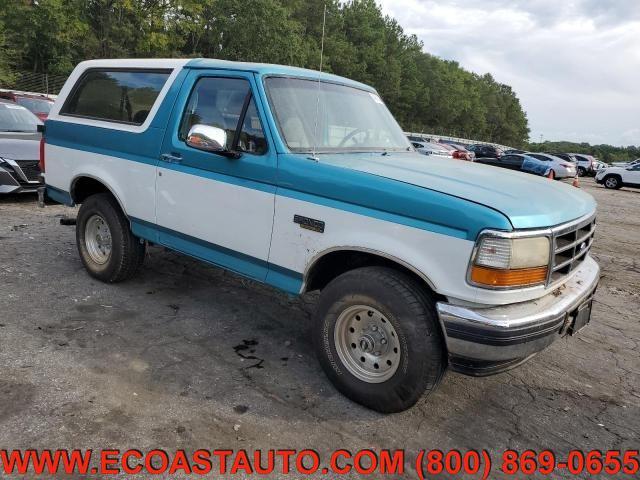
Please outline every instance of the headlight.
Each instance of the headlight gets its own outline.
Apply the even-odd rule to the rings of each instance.
[[[549,267],[550,247],[549,236],[516,237],[511,238],[507,235],[484,233],[478,240],[470,266],[468,278],[473,285],[488,288],[518,288],[542,284],[546,282]]]

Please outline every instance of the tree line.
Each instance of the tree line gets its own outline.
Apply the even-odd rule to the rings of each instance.
[[[554,142],[550,141],[546,141],[541,143],[533,143],[529,144],[528,149],[535,152],[560,152],[581,153],[591,155],[602,161],[607,163],[620,162],[628,162],[635,159],[640,158],[640,147],[634,146],[618,147],[605,144],[597,145],[591,145],[588,143],[578,143],[563,141]]]
[[[456,62],[444,60],[424,52],[425,46],[416,36],[405,33],[396,20],[383,14],[374,0],[171,0],[0,0],[0,84],[9,84],[19,71],[67,75],[79,61],[95,58],[169,57],[206,57],[232,60],[277,63],[319,69],[323,15],[326,4],[326,21],[323,70],[374,85],[405,130],[463,137],[521,147],[529,137],[528,120],[515,93],[509,86],[499,83],[489,74],[480,75],[464,70]]]

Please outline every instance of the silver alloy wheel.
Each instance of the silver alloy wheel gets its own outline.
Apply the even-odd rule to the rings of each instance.
[[[337,319],[334,330],[334,342],[338,356],[347,370],[357,378],[368,383],[381,383],[391,378],[395,373],[400,363],[401,354],[400,345],[397,334],[392,324],[383,314],[373,307],[362,305],[354,305],[344,310]]]
[[[97,214],[93,214],[88,220],[85,227],[85,244],[88,254],[95,263],[102,265],[108,262],[110,258],[112,250],[112,239],[109,227],[103,217]]]
[[[608,188],[616,188],[618,184],[618,182],[616,178],[614,177],[610,177],[606,179],[605,184]]]

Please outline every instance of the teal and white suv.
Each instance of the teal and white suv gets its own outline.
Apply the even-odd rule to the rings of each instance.
[[[76,233],[79,255],[90,275],[108,284],[131,278],[143,263],[147,243],[161,245],[293,294],[321,290],[311,335],[319,361],[335,387],[355,401],[385,413],[404,410],[437,387],[447,367],[470,375],[487,375],[515,367],[563,336],[576,334],[589,320],[593,295],[599,280],[599,267],[589,254],[595,231],[596,202],[590,195],[571,186],[521,173],[445,158],[431,163],[415,151],[374,88],[341,77],[292,67],[202,59],[184,60],[134,59],[82,62],[69,77],[46,122],[42,155],[48,196],[68,205],[80,204]]]

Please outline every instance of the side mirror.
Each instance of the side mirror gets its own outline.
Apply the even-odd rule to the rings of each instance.
[[[220,128],[212,126],[200,124],[197,124],[192,126],[188,133],[186,141],[187,145],[205,151],[219,153],[226,150],[226,144],[227,138],[226,131]]]
[[[227,135],[225,130],[217,127],[200,124],[195,124],[189,131],[186,141],[187,145],[197,149],[221,155],[233,159],[240,159],[241,153],[227,149]]]

